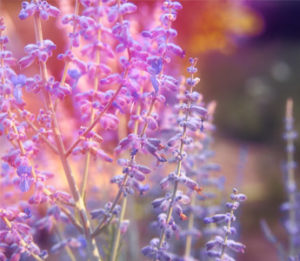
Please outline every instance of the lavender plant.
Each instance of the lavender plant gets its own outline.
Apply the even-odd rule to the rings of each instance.
[[[238,191],[235,187],[231,196],[231,202],[227,202],[226,206],[229,210],[229,212],[222,214],[217,214],[210,217],[206,217],[204,220],[205,224],[215,223],[219,225],[222,224],[226,224],[222,227],[223,231],[223,235],[219,235],[215,236],[215,238],[211,240],[206,243],[207,255],[212,258],[216,260],[227,260],[231,261],[235,260],[231,255],[230,250],[239,253],[244,253],[245,249],[245,245],[232,239],[232,236],[237,233],[235,227],[231,225],[236,219],[235,212],[238,208],[241,202],[246,201],[246,196]]]
[[[155,260],[176,260],[177,257],[168,251],[168,244],[167,240],[174,234],[178,233],[179,229],[176,223],[176,215],[183,221],[187,219],[182,207],[190,202],[190,197],[178,188],[181,183],[189,189],[200,193],[202,189],[199,186],[196,181],[186,176],[184,169],[182,169],[183,163],[186,157],[185,146],[192,143],[193,139],[190,135],[190,133],[202,128],[202,124],[203,119],[206,115],[206,109],[203,107],[196,104],[200,96],[198,92],[194,91],[194,88],[198,83],[200,79],[195,77],[194,73],[198,71],[195,67],[197,60],[192,58],[190,60],[191,65],[188,70],[192,76],[185,81],[189,87],[184,93],[184,99],[183,103],[179,104],[178,108],[181,113],[177,121],[179,126],[178,130],[172,138],[168,141],[168,146],[171,147],[174,155],[174,160],[177,164],[175,172],[172,172],[159,183],[164,190],[171,184],[173,185],[171,190],[166,193],[164,197],[158,198],[153,201],[152,204],[154,208],[160,208],[161,212],[158,216],[158,220],[157,224],[160,229],[160,238],[153,238],[148,246],[144,247],[142,251],[144,255]]]
[[[152,206],[160,211],[157,223],[159,235],[141,250],[145,256],[154,260],[191,260],[191,231],[201,234],[194,225],[194,210],[199,207],[196,198],[207,198],[209,193],[202,193],[202,186],[219,186],[224,182],[210,173],[220,168],[215,164],[205,162],[211,155],[209,148],[214,102],[205,107],[201,94],[195,89],[200,80],[196,75],[197,58],[190,58],[189,75],[184,85],[173,62],[176,56],[184,57],[184,50],[173,41],[178,32],[172,27],[182,6],[178,1],[166,0],[160,4],[159,18],[146,28],[137,27],[135,19],[138,6],[126,0],[75,0],[72,13],[65,13],[45,0],[23,1],[19,15],[19,19],[33,21],[35,40],[24,47],[25,56],[17,60],[8,49],[8,39],[4,34],[5,29],[4,20],[0,18],[0,133],[5,139],[5,151],[1,156],[2,164],[0,184],[3,189],[3,205],[0,209],[0,260],[44,260],[50,256],[64,260],[104,260],[117,261],[120,255],[121,242],[130,224],[126,214],[129,196],[135,194],[141,197],[156,185],[145,180],[150,173],[158,179],[161,175],[152,170],[152,166],[166,165],[166,169],[175,165],[174,171],[160,181],[161,188],[168,191],[164,196],[152,201]],[[56,57],[62,66],[61,75],[55,76],[47,62],[56,59],[53,55],[57,45],[45,36],[44,27],[50,18],[60,20],[66,34],[66,49]],[[234,218],[234,211],[245,197],[234,190],[232,197],[234,203],[228,203],[231,212],[222,216],[227,223],[223,244],[218,237],[215,246],[221,247],[218,258],[227,257],[226,248],[243,251],[245,246],[228,238],[232,233],[231,223]],[[173,111],[176,127],[170,129],[171,136],[166,143],[161,130],[165,116],[169,111]],[[171,236],[186,235],[185,257],[180,257],[183,253],[173,253]],[[105,176],[109,176],[111,193],[107,198],[101,190],[107,185],[100,184]],[[38,239],[41,233],[46,233],[48,241],[44,250]],[[39,101],[37,110],[29,105],[35,100]],[[64,127],[65,122],[71,125],[71,131]],[[19,74],[18,69],[31,75]],[[215,214],[208,222],[214,222]],[[59,1],[61,8],[65,1]]]
[[[193,260],[192,256],[198,256],[197,252],[192,253],[192,243],[193,239],[201,239],[205,241],[212,237],[212,235],[218,234],[220,229],[215,226],[215,224],[211,224],[208,228],[200,225],[204,217],[215,214],[218,212],[222,211],[222,199],[225,179],[224,176],[219,176],[220,166],[212,161],[214,154],[212,150],[212,144],[213,140],[212,133],[216,127],[213,124],[213,117],[216,106],[216,102],[212,102],[207,105],[207,116],[204,125],[205,132],[198,132],[195,138],[196,142],[193,143],[192,154],[189,153],[187,164],[185,164],[185,168],[187,175],[195,178],[200,185],[204,189],[202,193],[197,195],[193,194],[191,198],[191,203],[189,212],[189,219],[187,229],[182,233],[186,237],[185,248],[185,256],[187,260]],[[201,255],[201,260],[206,260],[206,255]]]
[[[299,260],[300,256],[299,249],[299,227],[298,223],[299,213],[298,209],[299,203],[299,194],[296,181],[295,172],[296,164],[294,160],[294,156],[295,148],[294,142],[297,137],[297,133],[294,129],[293,106],[293,99],[288,99],[286,103],[285,126],[285,131],[283,137],[286,141],[286,162],[284,168],[284,176],[285,188],[287,193],[288,201],[281,205],[281,210],[285,215],[284,226],[287,232],[288,236],[288,245],[286,250],[283,245],[276,237],[272,232],[265,220],[262,220],[261,225],[263,231],[268,241],[272,243],[275,247],[279,256],[280,260]]]

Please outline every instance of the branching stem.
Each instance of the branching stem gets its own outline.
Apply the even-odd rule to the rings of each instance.
[[[92,230],[91,223],[88,216],[88,213],[78,188],[76,184],[75,179],[72,173],[69,163],[65,154],[65,149],[62,136],[60,131],[53,104],[49,93],[44,89],[43,90],[44,95],[46,102],[46,107],[50,112],[52,121],[52,125],[53,133],[56,143],[60,159],[63,166],[64,172],[72,195],[75,201],[76,209],[78,212],[82,223],[84,228],[85,236],[87,241],[88,249],[89,256],[92,261],[101,260],[97,245],[95,240],[91,238],[91,234]],[[43,44],[43,39],[41,21],[39,17],[39,14],[35,14],[34,18],[36,31],[36,37],[40,44]],[[42,78],[46,83],[48,79],[47,67],[45,62],[40,62],[40,67]]]

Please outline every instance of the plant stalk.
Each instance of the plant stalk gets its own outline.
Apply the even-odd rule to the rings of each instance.
[[[84,229],[86,239],[88,247],[89,256],[92,261],[101,260],[101,259],[96,242],[91,236],[92,229],[90,221],[88,217],[88,213],[84,203],[77,186],[68,161],[65,155],[65,149],[61,133],[60,131],[53,104],[49,93],[44,89],[44,96],[46,100],[46,105],[49,110],[51,114],[53,134],[55,139],[60,159],[63,166],[64,172],[72,195],[75,201],[76,210],[77,209],[81,219]],[[35,14],[34,18],[35,22],[36,34],[37,39],[42,45],[43,39],[41,21],[38,14]],[[41,62],[40,65],[41,75],[46,83],[48,79],[47,67],[45,62]]]
[[[84,201],[85,202],[87,190],[86,192],[88,178],[89,174],[89,170],[91,157],[91,152],[89,151],[87,151],[86,156],[84,170],[83,177],[81,185],[81,189],[80,191]],[[94,86],[93,91],[92,104],[94,101],[95,93],[98,89],[99,83],[99,77],[97,74],[94,79]],[[101,50],[97,49],[96,54],[96,64],[100,64],[101,57],[100,55],[100,51]],[[93,107],[91,109],[91,114],[90,123],[88,124],[92,124],[94,120],[95,116],[95,111]],[[102,33],[100,28],[98,28],[97,37],[97,41],[100,42],[101,40],[101,35]],[[102,4],[102,0],[100,0],[99,2],[99,6],[100,8]],[[98,25],[100,22],[100,17],[98,17],[97,22]]]
[[[174,183],[173,191],[167,212],[166,224],[168,224],[170,221],[173,211],[173,207],[178,187],[179,184],[177,180]],[[187,133],[187,128],[185,124],[182,128],[182,134],[180,142],[179,155],[182,155],[184,147],[184,142],[183,142],[186,137]],[[160,235],[158,247],[159,249],[161,248],[166,236],[166,228],[167,227],[163,228]],[[182,156],[178,161],[177,165],[176,176],[180,176],[181,175],[182,161],[183,161]],[[192,101],[188,100],[187,105],[187,109],[185,113],[185,121],[188,121],[189,117],[189,110],[191,106],[191,102]],[[191,86],[190,91],[191,93],[193,90],[193,86]],[[153,261],[157,261],[156,257],[154,257]],[[193,73],[191,77],[193,81]]]
[[[118,226],[117,230],[116,228],[116,232],[115,239],[113,245],[113,249],[110,261],[116,261],[118,254],[119,247],[120,243],[121,231],[120,229],[125,216],[126,209],[127,203],[127,196],[124,196],[122,201],[121,210]]]
[[[289,209],[289,213],[288,213],[290,225],[294,228],[297,227],[296,212],[296,193],[297,193],[295,177],[295,173],[293,165],[294,161],[294,153],[292,149],[287,149],[287,164],[291,166],[287,166],[287,179],[288,189],[293,187],[292,191],[288,191]],[[293,258],[296,254],[295,243],[295,233],[290,233],[289,231],[289,256]],[[286,109],[286,119],[292,121],[293,119],[293,102],[292,98],[287,100]],[[294,141],[292,137],[289,137],[292,135],[286,135],[288,136],[287,143],[287,148],[293,148],[294,146]],[[290,132],[294,130],[293,129],[289,130],[286,131]]]
[[[191,256],[192,239],[192,235],[188,234],[186,238],[185,251],[185,257],[187,258]],[[188,223],[188,227],[187,230],[190,231],[194,226],[194,215],[193,211],[191,211],[189,217]],[[192,192],[191,199],[191,205],[192,207],[195,203],[195,192]]]

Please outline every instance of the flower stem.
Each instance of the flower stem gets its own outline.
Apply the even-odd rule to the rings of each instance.
[[[62,228],[58,223],[56,226],[56,230],[59,240],[62,241],[64,240],[63,231],[62,233]],[[71,261],[76,261],[76,258],[73,253],[71,248],[68,246],[66,246],[66,250],[67,254],[69,257]]]
[[[111,261],[115,261],[117,256],[117,253],[119,248],[121,231],[121,226],[125,215],[127,203],[127,196],[124,196],[122,201],[121,210],[121,214],[120,214],[118,227],[116,231],[115,239],[113,243],[113,253],[111,257]],[[135,134],[137,134],[138,130],[138,121],[136,121],[134,125],[133,132]],[[141,111],[141,106],[142,105],[138,104],[137,111],[137,115],[139,115]],[[144,134],[146,130],[147,126],[146,123],[141,134],[144,135]],[[151,103],[150,110],[151,108],[151,112],[155,103]],[[131,162],[132,164],[135,158],[135,154],[131,159]],[[124,184],[126,185],[128,178],[128,173],[126,177],[126,181]],[[145,127],[146,125],[146,129]]]
[[[116,234],[115,239],[113,245],[113,249],[110,261],[116,261],[118,253],[120,242],[121,231],[120,228],[124,219],[126,210],[127,202],[127,196],[124,196],[122,201],[121,210],[118,226],[117,231],[116,229]]]
[[[65,149],[61,133],[60,132],[58,123],[52,100],[49,93],[44,89],[43,90],[46,101],[46,105],[49,110],[51,114],[53,134],[55,139],[60,159],[63,166],[64,171],[70,190],[75,201],[75,206],[79,214],[84,228],[85,236],[87,241],[88,249],[89,256],[92,261],[101,260],[101,259],[96,242],[91,236],[92,229],[90,219],[89,221],[88,213],[76,183],[69,164],[65,155]],[[43,45],[43,40],[41,22],[39,14],[35,14],[34,18],[35,22],[36,34],[37,40]],[[41,74],[45,82],[47,82],[48,78],[46,63],[41,61],[40,66]]]
[[[86,194],[86,190],[88,178],[91,155],[91,153],[89,150],[86,154],[85,164],[84,169],[83,177],[81,185],[81,191],[80,189],[81,195],[85,202]],[[99,83],[99,76],[97,73],[94,79],[94,86],[93,91],[92,104],[94,101],[95,93],[98,89]],[[96,57],[95,61],[97,65],[99,65],[101,60],[100,51],[98,48],[96,52]],[[91,112],[90,124],[92,124],[94,120],[95,116],[95,111],[92,105]],[[101,28],[98,28],[97,35],[97,42],[99,42],[101,41],[101,37],[102,31],[101,33]],[[98,16],[97,23],[98,25],[100,22],[100,16]],[[99,2],[99,8],[101,8],[102,2],[101,0]]]
[[[294,167],[292,166],[294,162],[294,154],[293,149],[287,149],[287,162],[288,166],[287,171],[287,179],[288,188],[293,188],[292,190],[288,192],[289,208],[289,221],[292,228],[293,228],[297,227],[296,216],[296,185]],[[289,232],[289,256],[294,257],[296,253],[295,244],[295,233],[291,232],[290,234]],[[287,100],[286,109],[286,119],[290,121],[294,120],[293,119],[293,102],[292,98]],[[293,148],[294,146],[294,141],[290,134],[286,136],[288,136],[287,143],[287,148]],[[286,131],[288,132],[293,131],[293,129],[289,130]]]
[[[181,170],[183,158],[182,157],[184,146],[184,142],[183,142],[186,136],[187,130],[187,128],[185,124],[182,128],[182,134],[180,142],[179,154],[180,158],[178,161],[177,166],[176,176],[180,176],[181,174]],[[178,187],[178,183],[177,179],[174,183],[174,185],[172,195],[169,206],[167,212],[166,224],[168,224],[170,221],[172,215],[174,203]],[[159,242],[158,248],[161,248],[166,236],[166,227],[162,229],[160,237]],[[189,111],[191,104],[190,100],[188,100],[186,113],[185,114],[185,122],[188,121],[189,117]],[[193,90],[193,86],[191,86],[190,92],[194,91]],[[192,75],[192,81],[193,79],[193,73]],[[154,257],[154,261],[157,259],[155,258]]]
[[[64,64],[64,66],[62,76],[60,83],[61,87],[62,86],[64,85],[66,80],[69,67],[71,61],[70,60],[66,60]],[[75,0],[74,16],[76,16],[77,17],[79,13],[79,0]],[[73,24],[72,34],[74,35],[76,31],[77,27],[77,23],[76,19],[74,19]],[[71,52],[73,48],[73,44],[71,43],[68,49],[69,49],[70,53]],[[56,108],[57,107],[58,99],[56,99],[54,104],[54,108]]]
[[[70,62],[71,61],[67,60],[64,65],[64,67],[62,77],[60,83],[60,85],[64,85],[65,83]],[[75,4],[74,15],[77,16],[78,16],[79,12],[79,0],[75,0]],[[74,20],[73,29],[72,31],[73,35],[75,34],[77,26],[77,22],[78,21]],[[69,50],[72,51],[73,45],[71,44],[70,43]]]
[[[186,258],[190,257],[191,253],[192,239],[192,235],[188,234],[186,238],[185,251],[185,256]],[[190,231],[194,226],[194,214],[192,210],[189,216],[188,225],[187,230]],[[196,193],[192,192],[191,199],[191,205],[192,207],[195,203],[195,194]]]
[[[222,246],[222,247],[220,255],[220,260],[222,260],[224,256],[226,247],[230,232],[229,232],[231,228],[232,219],[234,214],[234,209],[232,208],[230,212],[230,216],[227,223],[227,227],[224,240]]]

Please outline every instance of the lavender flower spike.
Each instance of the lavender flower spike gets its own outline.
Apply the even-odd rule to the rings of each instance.
[[[226,203],[226,206],[229,210],[229,212],[222,214],[217,214],[211,217],[204,218],[204,223],[209,223],[224,224],[223,229],[223,235],[217,235],[213,239],[206,243],[207,255],[217,261],[227,261],[227,260],[231,261],[235,260],[230,254],[227,250],[228,249],[238,253],[244,253],[246,246],[243,244],[232,239],[231,239],[235,231],[235,230],[232,224],[236,219],[234,213],[237,209],[239,207],[240,203],[246,200],[246,196],[238,191],[235,187],[231,196],[232,201]]]
[[[184,207],[192,202],[191,201],[189,194],[194,192],[201,193],[202,189],[196,181],[185,175],[185,161],[187,160],[186,151],[193,143],[194,134],[197,130],[201,130],[203,119],[206,115],[206,108],[196,105],[197,99],[192,98],[195,86],[199,82],[199,78],[193,76],[196,69],[197,59],[190,58],[190,63],[191,65],[188,70],[191,71],[191,77],[186,80],[186,88],[184,91],[184,97],[179,102],[178,109],[173,117],[176,117],[178,126],[175,130],[174,136],[168,141],[169,148],[173,153],[174,157],[173,161],[177,163],[175,171],[170,173],[167,177],[163,178],[160,183],[162,189],[165,189],[172,185],[171,191],[166,192],[165,197],[156,199],[152,203],[153,207],[158,208],[163,212],[158,215],[158,224],[160,231],[160,237],[156,245],[151,244],[154,239],[150,242],[150,244],[142,249],[142,253],[146,256],[155,260],[177,260],[178,257],[169,251],[167,246],[171,236],[179,233],[180,223],[175,219],[179,219],[185,222],[188,218],[185,213]],[[181,191],[179,186],[184,186],[185,192]],[[197,106],[198,110],[192,110]],[[199,112],[201,107],[201,114]]]
[[[299,260],[299,254],[300,256],[299,247],[300,247],[299,242],[300,231],[299,220],[297,220],[299,217],[299,192],[297,186],[295,175],[295,168],[296,164],[294,160],[294,155],[295,147],[294,142],[297,137],[297,133],[294,129],[293,106],[293,99],[288,99],[286,104],[285,127],[285,131],[283,137],[286,141],[286,162],[284,168],[285,186],[288,200],[281,205],[281,210],[285,215],[284,226],[287,232],[289,241],[288,243],[288,247],[286,250],[283,246],[275,237],[265,221],[262,221],[261,226],[267,240],[274,245],[277,251],[280,260],[289,260],[294,261]]]

